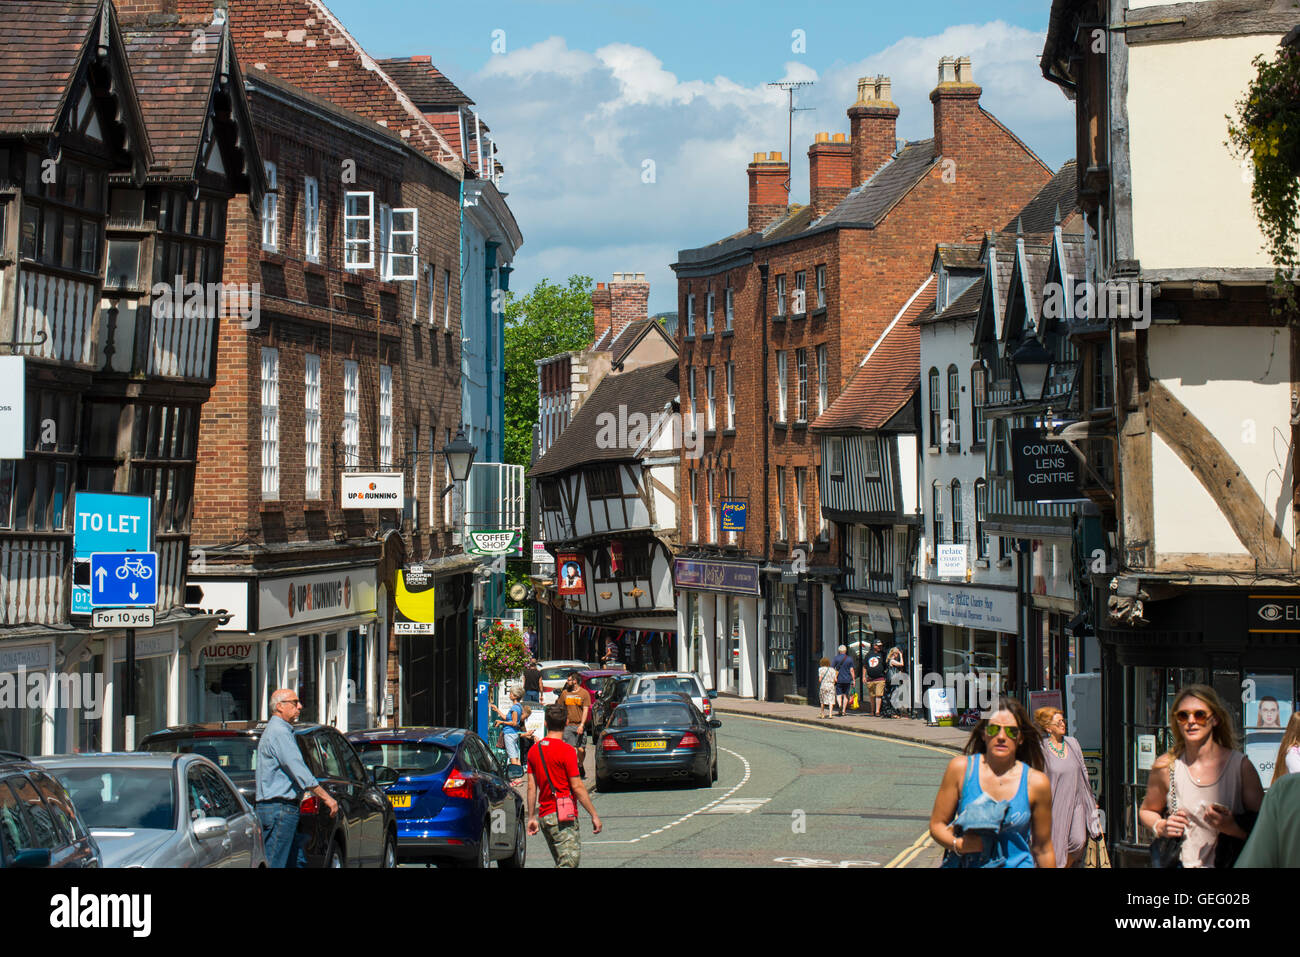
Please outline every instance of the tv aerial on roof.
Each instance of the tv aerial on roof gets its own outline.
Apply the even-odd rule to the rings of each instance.
[[[776,81],[765,84],[769,87],[773,87],[787,91],[789,99],[788,114],[788,142],[786,155],[788,170],[792,170],[792,133],[793,113],[801,111],[815,111],[813,107],[795,107],[793,98],[796,90],[814,85],[814,81]],[[792,176],[788,171],[785,187],[788,195],[791,186]]]

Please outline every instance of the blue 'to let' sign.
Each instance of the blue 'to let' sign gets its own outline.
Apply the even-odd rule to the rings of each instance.
[[[91,605],[95,607],[154,607],[157,603],[157,552],[121,552],[117,553],[95,553],[90,556],[91,576]]]

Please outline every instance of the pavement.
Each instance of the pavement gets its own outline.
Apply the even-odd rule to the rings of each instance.
[[[878,718],[861,711],[826,719],[819,718],[820,708],[816,706],[762,701],[720,693],[712,703],[715,714],[733,714],[764,718],[824,728],[831,728],[949,749],[959,754],[969,738],[969,731],[953,727],[930,726],[923,720],[908,718]]]

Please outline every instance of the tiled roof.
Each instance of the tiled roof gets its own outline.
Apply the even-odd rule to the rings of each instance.
[[[196,44],[193,25],[155,26],[136,25],[122,31],[128,58],[155,158],[153,170],[188,177],[195,167],[222,47],[225,42],[224,27],[207,26],[203,44]]]
[[[912,303],[888,332],[876,345],[864,364],[858,367],[834,402],[812,425],[813,429],[831,431],[854,429],[869,430],[881,428],[910,401],[919,386],[920,376],[919,330],[913,322],[933,309],[936,294],[932,282]]]
[[[429,56],[414,56],[410,57],[383,59],[376,61],[402,89],[405,94],[424,112],[434,112],[440,107],[454,108],[465,105],[473,105],[473,101],[433,65]]]
[[[903,196],[930,170],[937,157],[933,138],[909,143],[862,185],[855,188],[841,202],[816,224],[820,227],[843,224],[877,226]]]
[[[528,473],[530,477],[555,474],[596,462],[632,461],[636,450],[627,443],[615,443],[613,447],[602,447],[597,441],[601,431],[597,418],[603,413],[611,413],[617,420],[622,418],[619,407],[625,407],[627,417],[637,411],[647,416],[652,426],[656,414],[679,396],[678,362],[673,359],[627,372],[606,376],[546,453]]]
[[[981,245],[978,241],[971,243],[937,243],[937,257],[947,269],[981,269],[983,264],[980,257]]]
[[[787,214],[770,224],[762,233],[762,238],[764,242],[790,237],[802,232],[810,226],[815,217],[814,208],[810,205],[789,207]]]
[[[1068,160],[1016,216],[1004,227],[1004,231],[1014,233],[1020,228],[1027,234],[1038,233],[1051,233],[1055,225],[1058,208],[1063,220],[1068,217],[1077,205],[1077,166],[1075,160]]]
[[[71,79],[82,56],[91,26],[95,23],[102,0],[44,0],[35,4],[30,0],[0,0],[0,133],[49,132],[57,121]]]
[[[932,311],[922,315],[913,321],[913,325],[924,325],[936,322],[973,318],[978,312],[983,292],[985,277],[981,275],[941,312],[936,313]]]

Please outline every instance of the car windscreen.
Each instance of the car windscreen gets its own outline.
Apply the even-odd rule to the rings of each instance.
[[[360,742],[352,741],[364,765],[369,769],[382,766],[392,768],[403,776],[432,774],[446,769],[454,756],[453,749],[426,742],[394,741],[380,741]]]
[[[636,694],[665,694],[684,693],[691,697],[699,696],[699,690],[694,680],[688,677],[656,677],[654,678],[645,678],[638,683]]]
[[[175,826],[175,806],[174,775],[171,768],[97,767],[49,769],[66,790],[88,828],[111,828],[172,830]]]
[[[236,776],[255,773],[256,767],[258,738],[243,735],[231,736],[211,736],[197,735],[185,737],[171,737],[145,742],[141,749],[150,752],[165,752],[194,753],[206,757],[228,774]]]
[[[542,669],[540,673],[542,681],[550,681],[563,680],[567,679],[568,675],[578,669],[567,667],[554,667]]]
[[[610,721],[610,727],[615,729],[622,728],[630,729],[668,727],[686,727],[693,724],[689,708],[685,704],[680,705],[667,703],[625,705],[616,710]]]

